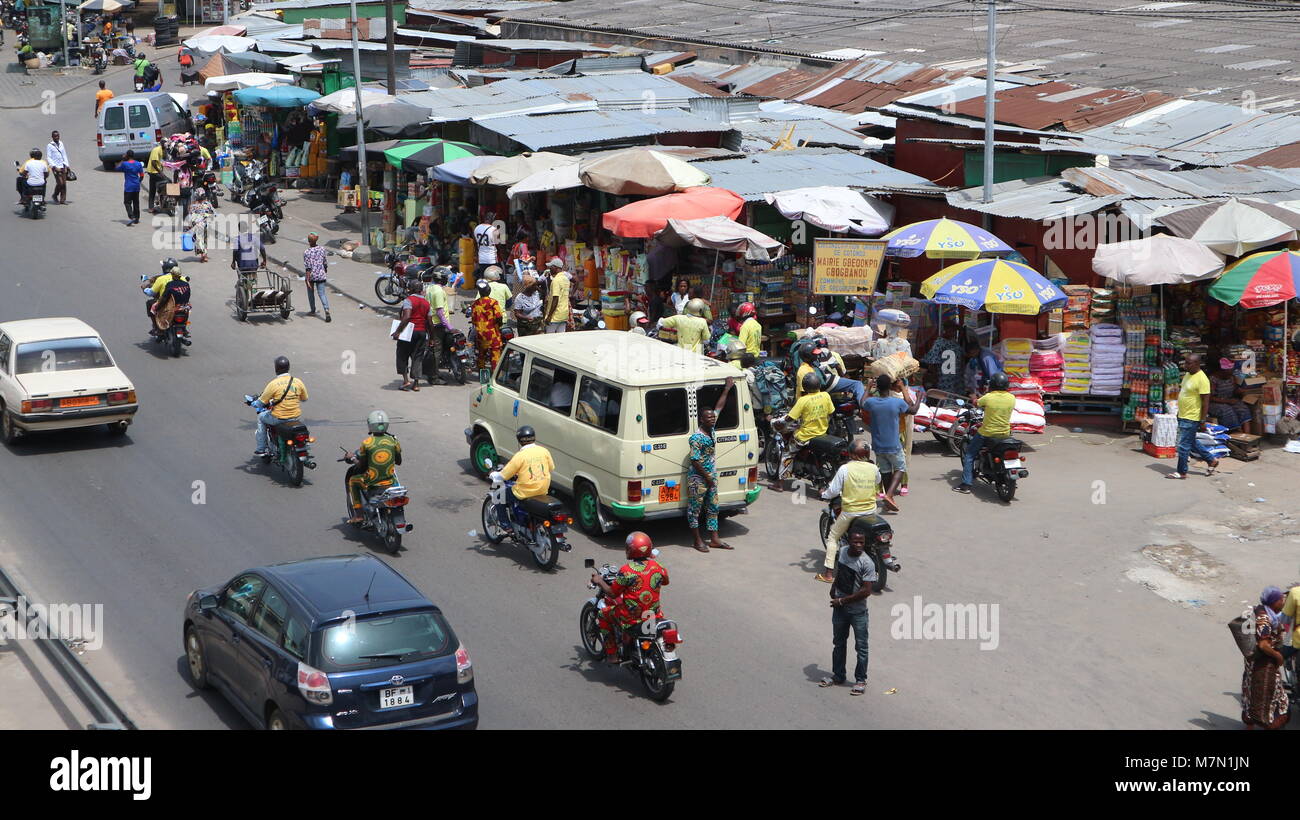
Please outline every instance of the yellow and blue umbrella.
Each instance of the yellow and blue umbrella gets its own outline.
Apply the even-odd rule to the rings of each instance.
[[[993,313],[1001,313],[1034,315],[1063,306],[1067,297],[1061,290],[1027,265],[999,259],[975,259],[948,267],[925,280],[921,287],[921,295],[940,303],[957,305],[972,309],[983,309]]]
[[[931,258],[948,258],[971,259],[984,254],[1001,254],[1013,252],[1013,248],[989,232],[968,223],[943,218],[913,223],[896,229],[884,235],[882,239],[888,240],[887,254],[909,258],[924,255]]]

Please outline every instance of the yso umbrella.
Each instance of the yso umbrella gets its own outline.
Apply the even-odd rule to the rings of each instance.
[[[975,259],[948,267],[924,281],[921,288],[922,295],[939,303],[959,305],[971,309],[983,309],[993,313],[1002,313],[1034,315],[1062,306],[1066,301],[1066,295],[1040,274],[1026,265],[1001,259]]]
[[[1014,250],[999,238],[979,227],[963,222],[943,218],[913,223],[899,228],[881,237],[888,240],[887,254],[909,258],[924,255],[931,258],[947,258],[970,259],[985,253],[1009,253]]]

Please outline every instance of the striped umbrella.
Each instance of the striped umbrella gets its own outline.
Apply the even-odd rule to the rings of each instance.
[[[1014,250],[999,238],[979,227],[963,222],[943,218],[912,223],[885,234],[882,238],[888,240],[887,254],[909,258],[924,255],[931,258],[971,259],[986,253],[991,254],[1009,253]]]
[[[1290,251],[1272,251],[1252,254],[1240,260],[1225,270],[1208,288],[1209,295],[1224,303],[1249,309],[1266,307],[1289,301],[1300,293],[1300,254]]]
[[[1000,313],[1035,315],[1062,306],[1066,301],[1066,295],[1040,274],[1024,264],[998,259],[975,259],[948,267],[925,280],[921,287],[922,295],[937,302]]]
[[[428,169],[453,160],[469,156],[477,156],[487,154],[484,150],[471,144],[438,139],[404,141],[385,151],[385,156],[390,164],[404,171],[412,173],[424,174]]]

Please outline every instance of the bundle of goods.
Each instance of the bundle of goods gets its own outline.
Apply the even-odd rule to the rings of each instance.
[[[1090,392],[1091,382],[1091,341],[1087,332],[1076,331],[1068,335],[1062,349],[1062,355],[1064,362],[1064,378],[1060,392],[1075,394],[1086,394]]]
[[[1067,285],[1062,287],[1067,296],[1067,302],[1063,314],[1063,328],[1067,331],[1083,330],[1087,328],[1090,318],[1093,289],[1085,285]]]
[[[882,375],[888,375],[892,379],[905,379],[915,374],[920,368],[919,362],[907,353],[901,351],[872,361],[868,371],[869,376],[874,379]]]
[[[1012,338],[1003,340],[1000,344],[997,353],[1003,364],[1003,368],[1009,376],[1020,375],[1028,375],[1032,348],[1031,340],[1023,338]]]
[[[1105,323],[1093,324],[1090,330],[1091,350],[1090,390],[1093,395],[1118,396],[1123,389],[1126,354],[1124,331],[1117,325]]]
[[[1029,374],[1039,382],[1044,393],[1060,393],[1064,377],[1064,361],[1061,351],[1063,344],[1061,335],[1055,335],[1043,340],[1037,340],[1032,343],[1033,348],[1029,361]]]
[[[1223,458],[1229,456],[1229,448],[1227,444],[1230,435],[1227,428],[1216,424],[1206,424],[1205,431],[1196,433],[1198,442],[1207,449],[1214,458]]]
[[[916,432],[923,432],[929,428],[934,422],[935,409],[923,401],[919,403],[916,413],[913,418],[913,430]]]
[[[1090,306],[1090,318],[1092,324],[1113,322],[1115,315],[1115,294],[1113,290],[1104,288],[1093,288]]]
[[[1168,414],[1160,413],[1152,416],[1151,442],[1154,446],[1162,448],[1174,448],[1177,443],[1178,431],[1177,418],[1175,414]]]
[[[1021,400],[1036,404],[1041,412],[1043,405],[1043,397],[1044,390],[1041,380],[1033,376],[1012,375],[1009,379],[1009,392],[1016,396],[1018,406]]]
[[[1012,431],[1020,433],[1043,433],[1045,425],[1045,416],[1042,404],[1028,399],[1017,398],[1010,421]]]

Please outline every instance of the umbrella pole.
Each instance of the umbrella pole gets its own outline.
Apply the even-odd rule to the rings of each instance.
[[[718,262],[720,255],[720,251],[715,249],[715,260],[712,269],[710,283],[709,297],[708,301],[712,306],[716,283],[718,267]]]

